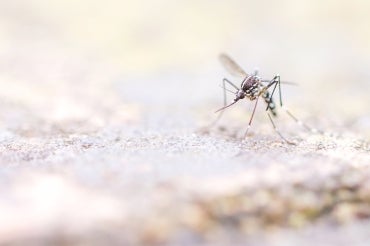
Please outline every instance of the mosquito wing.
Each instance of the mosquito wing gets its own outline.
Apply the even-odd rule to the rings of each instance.
[[[220,56],[219,57],[222,64],[229,73],[234,76],[241,77],[247,77],[248,75],[238,64],[227,55],[225,54],[220,54]]]

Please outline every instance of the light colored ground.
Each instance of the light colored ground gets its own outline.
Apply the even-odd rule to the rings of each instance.
[[[277,18],[258,18],[262,6],[253,2],[180,2],[173,6],[167,1],[157,1],[158,6],[166,7],[162,13],[153,12],[150,2],[132,3],[124,0],[120,5],[107,1],[104,7],[93,0],[87,8],[85,2],[52,1],[48,3],[35,0],[1,3],[0,92],[0,244],[38,245],[63,244],[188,244],[313,245],[368,245],[370,223],[370,121],[368,92],[370,88],[369,59],[366,4],[356,0],[348,6],[335,4],[326,6],[305,2],[285,1],[264,11],[265,15],[273,15]],[[285,144],[273,131],[262,107],[258,109],[249,137],[245,141],[241,139],[250,115],[252,104],[245,101],[227,111],[219,126],[204,128],[216,117],[213,113],[222,103],[222,93],[218,85],[226,74],[218,64],[217,56],[220,51],[228,51],[249,72],[256,66],[269,78],[278,71],[286,80],[298,82],[300,86],[283,86],[284,102],[305,122],[324,131],[324,135],[307,133],[281,111],[276,122],[285,136],[295,142],[295,146]]]

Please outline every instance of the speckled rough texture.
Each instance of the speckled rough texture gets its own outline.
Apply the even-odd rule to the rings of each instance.
[[[19,0],[0,3],[0,28],[0,47],[0,245],[269,245],[273,246],[300,245],[368,245],[370,238],[370,170],[369,58],[368,4],[356,1],[346,4],[324,4],[320,1],[302,1],[302,6],[293,1],[267,8],[254,1],[188,1],[175,4],[167,0],[137,3],[126,1],[93,1],[76,3],[64,1]],[[322,130],[323,134],[307,132],[278,108],[276,123],[283,134],[297,145],[285,144],[274,131],[261,103],[246,139],[242,140],[253,104],[245,100],[227,111],[221,121],[213,127],[206,127],[217,117],[213,112],[222,105],[222,92],[219,86],[223,77],[228,76],[217,61],[218,52],[231,51],[233,56],[248,72],[258,65],[267,78],[279,71],[284,80],[297,82],[299,86],[283,85],[283,101],[297,116],[308,124]],[[258,18],[262,9],[265,14],[274,18]],[[230,76],[231,80],[238,84],[239,80]],[[341,18],[344,11],[348,18]]]

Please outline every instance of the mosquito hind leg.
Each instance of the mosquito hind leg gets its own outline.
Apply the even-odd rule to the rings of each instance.
[[[272,92],[271,97],[272,98],[274,92],[277,85],[278,85],[279,95],[279,99],[281,108],[299,125],[301,126],[308,131],[312,132],[313,133],[318,133],[323,134],[323,132],[309,126],[305,123],[292,114],[289,110],[289,109],[284,106],[282,100],[281,84],[280,77],[278,74],[276,77],[275,75],[276,81],[276,83]]]
[[[282,139],[287,143],[291,145],[296,145],[295,143],[290,141],[285,138],[276,126],[270,114],[267,111],[268,116],[273,127],[275,131],[280,137]]]

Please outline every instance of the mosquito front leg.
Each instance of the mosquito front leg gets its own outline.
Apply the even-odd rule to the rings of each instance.
[[[222,83],[223,93],[223,106],[224,108],[227,104],[227,98],[226,91],[227,93],[226,84],[227,83],[233,87],[238,90],[238,87],[230,81],[228,79],[224,78]],[[211,127],[217,124],[217,123],[221,118],[224,112],[224,110],[222,110],[218,115],[216,119],[210,124],[210,128]]]
[[[244,135],[244,139],[246,138],[249,130],[251,126],[252,121],[255,113],[259,97],[257,97],[256,100],[252,114],[248,124],[248,126]]]

